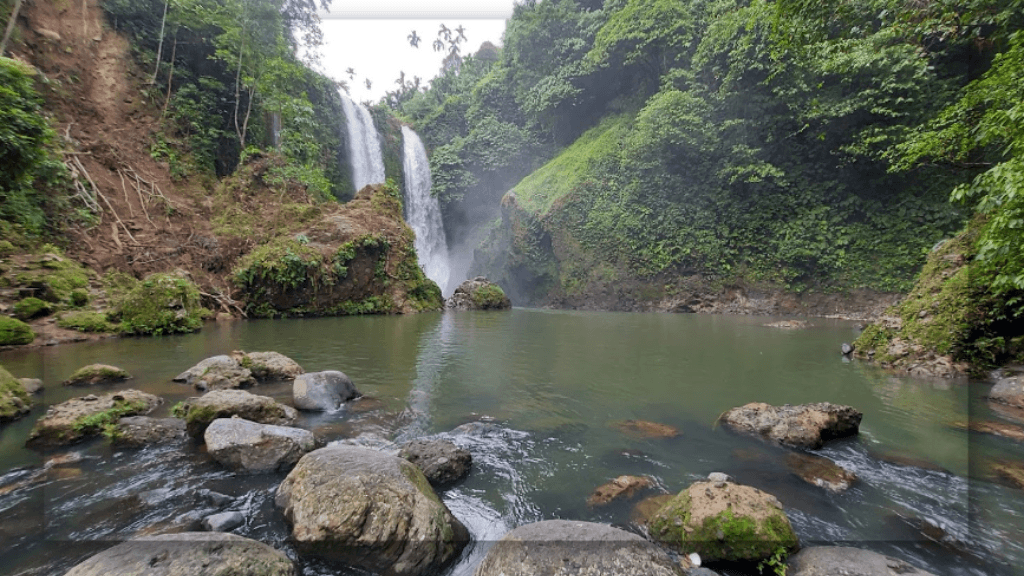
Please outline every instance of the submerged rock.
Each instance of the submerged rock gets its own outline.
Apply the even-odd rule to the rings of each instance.
[[[202,525],[204,529],[210,532],[228,532],[244,524],[245,520],[244,516],[239,511],[230,511],[215,514],[205,517],[202,521]]]
[[[99,364],[92,364],[78,369],[66,380],[62,384],[65,386],[86,386],[122,382],[131,378],[131,375],[126,371],[120,368],[114,366]]]
[[[47,413],[34,425],[25,446],[36,449],[46,449],[75,443],[103,432],[105,427],[115,425],[121,417],[148,413],[163,402],[159,397],[133,389],[129,389],[100,396],[90,395],[72,399],[49,408]]]
[[[1024,463],[1002,460],[993,463],[992,468],[996,475],[1009,483],[1019,489],[1024,490]]]
[[[391,576],[413,576],[437,572],[456,558],[469,539],[468,531],[438,498],[419,469],[406,460],[364,448],[333,445],[306,454],[278,488],[276,502],[292,527],[292,539],[300,552]]]
[[[646,526],[652,517],[663,507],[676,496],[669,494],[659,494],[644,499],[637,503],[633,508],[630,515],[630,522],[638,526]]]
[[[463,478],[469,474],[472,462],[472,456],[468,450],[461,448],[449,440],[439,439],[416,439],[401,445],[399,456],[411,462],[421,470],[431,484],[436,487],[442,487],[447,486]]]
[[[851,407],[827,403],[775,406],[763,403],[751,403],[740,407],[731,409],[721,416],[720,420],[732,428],[742,432],[754,433],[785,445],[801,448],[818,449],[828,440],[857,434],[863,414]]]
[[[798,541],[790,523],[777,498],[752,487],[726,482],[697,482],[681,492],[655,514],[648,524],[652,538],[681,553],[697,552],[705,561],[760,561],[768,558],[780,547],[791,551],[797,549]]]
[[[240,366],[249,370],[254,378],[260,382],[279,380],[291,380],[304,373],[304,369],[296,362],[287,356],[274,351],[256,352],[247,353],[243,351],[233,351],[231,356]]]
[[[222,576],[229,575],[262,576],[296,576],[295,567],[285,554],[263,543],[236,535],[216,532],[186,532],[182,533],[142,537],[127,541],[97,554],[72,568],[65,576],[138,576],[144,574],[152,576]]]
[[[587,505],[592,507],[606,505],[618,499],[627,499],[632,497],[641,490],[653,488],[655,483],[651,478],[644,476],[636,476],[624,475],[616,478],[607,483],[600,486],[587,498]]]
[[[681,434],[677,428],[664,424],[640,420],[635,420],[631,419],[623,421],[613,422],[612,427],[617,429],[627,435],[639,439],[666,438],[674,438]]]
[[[297,428],[256,423],[237,417],[216,419],[205,429],[204,436],[208,454],[230,470],[252,474],[269,472],[291,468],[303,455],[314,448],[315,442],[311,432]]]
[[[808,327],[808,323],[806,321],[798,320],[784,320],[780,321],[764,324],[765,327],[770,327],[788,329],[804,329]]]
[[[513,306],[510,300],[498,285],[481,276],[470,280],[466,280],[457,287],[452,296],[445,301],[445,308],[451,310],[488,310],[509,309]]]
[[[518,527],[507,534],[492,547],[474,572],[474,576],[528,576],[551,575],[605,576],[637,575],[650,576],[683,576],[683,570],[664,550],[637,535],[603,524],[562,520],[548,520]]]
[[[217,390],[205,394],[197,398],[191,398],[183,403],[177,415],[185,419],[188,434],[195,439],[201,437],[211,422],[218,418],[228,418],[235,416],[258,423],[291,426],[299,415],[295,409],[280,403],[269,397],[257,395],[241,390]]]
[[[834,493],[845,492],[857,479],[856,475],[828,459],[823,457],[804,453],[789,453],[786,458],[786,463],[790,470],[804,481]]]
[[[175,382],[183,382],[199,390],[219,390],[245,388],[256,384],[256,380],[249,369],[241,366],[238,361],[228,355],[220,355],[205,359],[174,378]]]
[[[331,411],[336,410],[344,403],[360,395],[351,380],[341,371],[324,371],[312,373],[302,374],[295,377],[293,385],[293,400],[296,408],[308,411]]]
[[[933,576],[932,574],[917,568],[901,560],[880,554],[857,548],[833,546],[808,547],[789,558],[786,567],[786,576],[835,576],[839,575],[858,576]]]
[[[23,385],[0,365],[0,423],[16,420],[24,416],[30,412],[32,404],[29,394]]]
[[[117,429],[112,438],[113,444],[117,446],[135,448],[153,444],[160,444],[180,441],[186,439],[186,426],[184,420],[177,418],[153,418],[145,416],[133,416],[120,418],[117,423]]]
[[[951,424],[951,427],[962,430],[968,430],[974,432],[999,436],[1017,441],[1024,441],[1024,427],[1004,422],[971,420],[967,422],[955,422]]]

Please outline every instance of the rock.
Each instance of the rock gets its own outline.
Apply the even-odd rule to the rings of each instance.
[[[996,475],[1009,483],[1019,489],[1024,490],[1024,465],[1018,462],[1006,461],[998,461],[993,463],[992,468]]]
[[[639,526],[646,526],[652,517],[666,504],[672,500],[675,496],[668,494],[659,494],[644,499],[637,503],[633,508],[630,515],[630,522]]]
[[[697,552],[705,562],[722,561],[759,561],[769,558],[780,546],[790,551],[797,548],[798,540],[786,515],[775,497],[749,486],[731,483],[697,482],[681,492],[655,514],[648,524],[652,538],[681,553]]]
[[[805,453],[789,453],[786,458],[786,462],[791,471],[803,480],[811,484],[825,489],[834,493],[839,493],[848,489],[857,478],[855,474],[848,471],[827,458]]]
[[[36,28],[35,32],[44,38],[52,41],[59,42],[61,41],[61,37],[59,33],[46,29],[40,28]]]
[[[598,487],[587,499],[587,505],[592,507],[605,505],[615,500],[632,497],[638,492],[645,489],[649,489],[654,487],[654,482],[650,477],[623,475],[618,477],[603,485]]]
[[[844,356],[848,356],[852,354],[855,350],[854,346],[848,343],[842,343],[841,348],[841,352]]]
[[[242,351],[235,351],[230,355],[242,367],[248,369],[257,381],[262,382],[280,380],[291,380],[304,373],[304,369],[292,359],[282,354],[271,351],[246,353]]]
[[[239,511],[229,511],[208,516],[202,520],[202,525],[205,530],[212,532],[228,532],[244,524],[245,520],[244,516]]]
[[[142,537],[127,541],[97,554],[72,568],[65,576],[138,576],[144,574],[151,576],[221,576],[231,574],[250,576],[295,576],[296,572],[292,563],[285,554],[263,543],[232,534],[212,532],[186,532],[182,533]]]
[[[898,559],[865,550],[849,547],[827,546],[805,548],[788,559],[786,571],[786,576],[934,576]]]
[[[47,449],[75,443],[103,432],[106,426],[115,425],[121,417],[148,413],[163,402],[159,397],[133,389],[129,389],[100,396],[90,395],[72,399],[49,408],[46,414],[34,425],[25,446],[36,449]]]
[[[754,433],[786,445],[801,448],[820,449],[826,440],[857,434],[863,414],[851,407],[826,403],[806,404],[794,406],[788,404],[778,407],[763,403],[751,403],[740,407],[731,409],[721,416],[720,420],[738,431]]]
[[[29,378],[19,378],[18,380],[28,394],[37,394],[43,391],[44,388],[43,381],[39,379]]]
[[[22,383],[13,377],[7,370],[0,366],[0,423],[12,421],[22,417],[30,412],[32,404],[29,394]]]
[[[966,422],[955,422],[951,424],[951,427],[962,430],[969,430],[974,432],[999,436],[1017,441],[1024,441],[1024,428],[1013,424],[995,421],[984,421],[973,420]]]
[[[154,444],[162,444],[180,441],[186,439],[186,428],[184,420],[177,418],[153,418],[145,416],[131,416],[120,418],[117,423],[117,429],[113,436],[112,441],[115,446],[123,447],[136,448]]]
[[[296,428],[257,423],[237,417],[216,419],[205,429],[204,436],[208,454],[226,467],[234,471],[255,474],[289,469],[306,453],[313,449],[315,444],[313,434],[309,431]]]
[[[636,575],[649,576],[681,576],[684,572],[665,551],[637,535],[603,524],[562,520],[548,520],[518,527],[507,534],[490,549],[475,571],[473,576],[538,576],[542,575],[605,576]]]
[[[235,416],[257,423],[287,426],[293,425],[299,413],[293,408],[280,403],[269,397],[257,395],[241,390],[215,390],[197,398],[190,398],[182,404],[179,414],[185,419],[187,433],[194,438],[201,437],[210,423],[219,418],[228,418]]]
[[[292,527],[292,542],[303,553],[392,576],[411,576],[438,572],[457,557],[469,539],[468,531],[438,498],[419,469],[406,460],[358,447],[332,445],[306,454],[278,488],[276,502]]]
[[[730,476],[724,473],[718,472],[713,472],[708,475],[707,480],[710,482],[718,483],[725,482],[732,482],[733,480]]]
[[[472,464],[472,457],[469,451],[459,447],[449,440],[437,439],[416,439],[402,445],[398,456],[409,461],[420,469],[432,485],[436,487],[442,487],[452,484],[468,475]]]
[[[222,508],[228,505],[234,501],[232,497],[221,493],[206,489],[202,489],[199,493],[203,498],[213,506],[218,508]]]
[[[62,384],[65,386],[86,386],[122,382],[131,378],[131,375],[126,371],[120,368],[114,366],[99,364],[92,364],[78,369],[66,380]]]
[[[640,439],[663,438],[673,438],[680,435],[679,430],[671,426],[658,423],[640,420],[626,420],[612,423],[612,427],[632,437]]]
[[[771,323],[764,324],[765,327],[770,327],[788,329],[803,329],[808,327],[807,321],[795,320],[784,320]]]
[[[360,395],[351,380],[343,373],[339,371],[325,371],[303,374],[295,377],[293,385],[293,400],[296,408],[309,411],[335,411],[344,403]]]
[[[512,306],[511,302],[500,287],[483,277],[477,277],[471,280],[466,280],[457,287],[452,296],[445,301],[445,308],[451,310],[489,310],[510,309]]]
[[[1024,409],[1024,377],[1017,377],[999,379],[989,392],[989,399],[994,402],[1005,404],[1014,407]]]
[[[243,367],[232,357],[225,355],[221,355],[205,359],[186,371],[172,379],[177,382],[183,382],[192,386],[199,390],[219,390],[245,388],[257,383],[249,369]]]

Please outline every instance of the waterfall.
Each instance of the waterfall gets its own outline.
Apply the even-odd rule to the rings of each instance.
[[[346,120],[348,138],[349,158],[352,171],[352,177],[356,192],[369,184],[381,183],[385,181],[385,171],[379,136],[369,111],[363,106],[354,102],[342,94],[342,102]]]
[[[438,200],[431,195],[431,178],[428,159],[424,148],[417,134],[407,127],[403,126],[403,171],[405,183],[405,202],[406,220],[415,233],[415,248],[421,265],[427,277],[434,281],[446,295],[450,275],[448,249],[442,222]]]

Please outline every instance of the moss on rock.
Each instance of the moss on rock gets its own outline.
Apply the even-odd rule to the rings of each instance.
[[[114,366],[99,364],[91,364],[78,369],[69,378],[62,383],[66,386],[84,386],[125,381],[132,377],[127,371]]]
[[[177,274],[159,273],[149,276],[138,282],[116,303],[114,314],[121,322],[121,331],[128,334],[153,335],[195,332],[201,328],[202,320],[210,315],[209,311],[202,307],[199,290],[193,282]]]
[[[0,345],[21,345],[31,343],[35,338],[35,334],[28,325],[21,321],[13,318],[0,316]]]
[[[22,384],[10,374],[7,370],[0,366],[0,423],[11,421],[26,415],[29,411],[32,405],[29,395]]]
[[[18,319],[23,320],[27,320],[46,315],[50,312],[51,308],[47,302],[34,297],[29,297],[21,300],[15,304],[13,308],[14,316]]]
[[[61,314],[57,321],[57,325],[62,328],[92,333],[110,333],[119,331],[119,327],[107,319],[107,315],[102,313],[86,311],[74,311]]]
[[[662,507],[649,522],[650,533],[654,539],[679,552],[685,553],[696,552],[706,561],[759,561],[769,558],[780,547],[792,552],[798,547],[798,540],[788,519],[775,498],[754,488],[726,482],[700,482],[692,485]]]

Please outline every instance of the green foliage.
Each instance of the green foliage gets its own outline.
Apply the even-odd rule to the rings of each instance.
[[[111,318],[120,321],[120,328],[123,333],[139,335],[154,335],[195,332],[201,328],[203,319],[209,316],[210,312],[202,307],[199,290],[191,280],[174,274],[158,273],[136,282],[123,296],[114,298]]]
[[[290,289],[294,289],[307,282],[315,282],[324,257],[314,248],[305,245],[292,238],[285,237],[277,239],[254,250],[241,259],[233,274],[234,283],[257,296],[267,289],[266,285],[271,284]]]
[[[0,346],[7,345],[21,345],[31,343],[35,338],[35,334],[28,325],[21,321],[16,319],[3,316],[0,316]]]
[[[121,417],[133,415],[145,410],[147,406],[141,402],[132,402],[124,400],[117,400],[113,407],[105,411],[82,417],[73,423],[73,430],[80,435],[88,435],[101,433],[110,440],[116,435],[116,429],[118,421]]]
[[[29,65],[0,56],[0,221],[9,223],[19,235],[37,236],[53,227],[56,209],[66,202],[65,190],[67,174],[55,151],[56,137],[42,108],[42,99],[34,87],[35,72]]]
[[[503,290],[497,285],[491,284],[479,288],[473,292],[472,297],[475,306],[480,309],[493,309],[500,308],[506,302],[507,298]]]
[[[72,306],[77,307],[82,307],[89,303],[89,293],[82,289],[74,289],[71,293],[69,299]]]
[[[38,298],[30,297],[21,300],[13,306],[14,317],[20,320],[27,320],[46,315],[50,312],[50,305]]]
[[[32,404],[30,397],[20,382],[16,379],[2,366],[0,366],[0,422],[6,422],[26,413]]]
[[[108,321],[106,314],[88,311],[72,311],[60,315],[56,325],[66,329],[76,330],[81,332],[98,333],[111,333],[119,331],[119,326]]]
[[[779,546],[775,550],[770,557],[758,563],[757,567],[759,574],[763,574],[765,569],[770,569],[775,576],[786,576],[787,570],[786,559],[788,552],[785,547]]]

